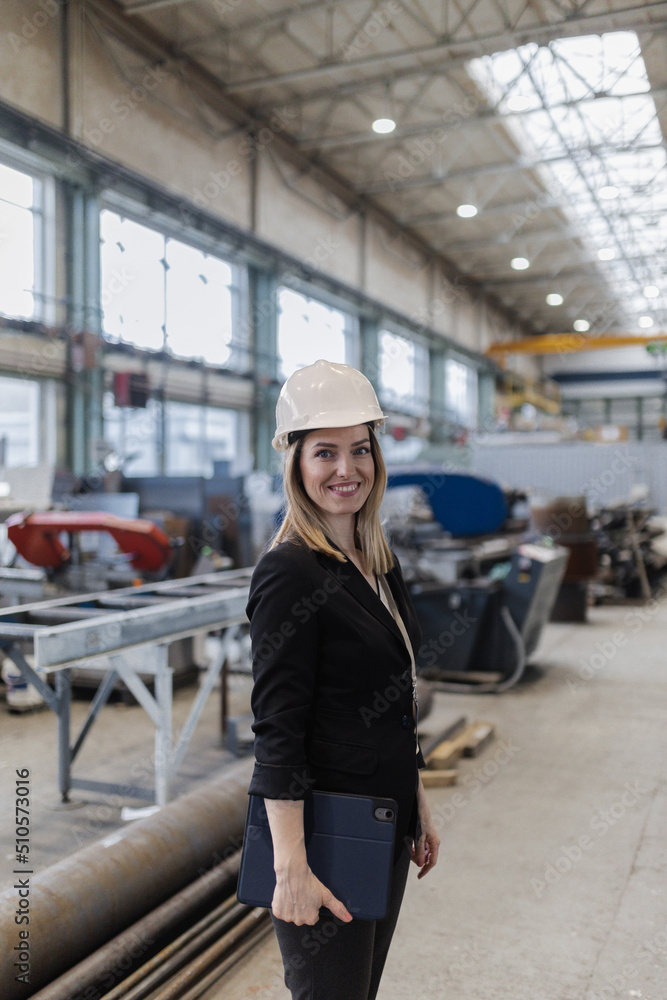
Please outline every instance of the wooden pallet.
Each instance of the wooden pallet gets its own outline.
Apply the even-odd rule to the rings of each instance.
[[[476,757],[494,737],[495,727],[490,723],[478,721],[465,725],[460,732],[448,739],[444,740],[426,755],[426,769],[422,771],[422,780],[425,787],[440,787],[456,784],[456,764],[461,756]]]
[[[438,787],[445,787],[457,784],[458,773],[457,769],[437,770],[431,770],[427,768],[420,771],[423,788]]]

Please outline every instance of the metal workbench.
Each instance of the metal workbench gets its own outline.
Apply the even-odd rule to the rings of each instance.
[[[0,649],[11,659],[27,682],[33,684],[58,719],[58,765],[59,787],[63,802],[68,802],[71,788],[115,793],[153,801],[161,807],[169,800],[171,782],[182,761],[205,704],[223,670],[231,645],[246,618],[245,609],[252,569],[241,569],[29,604],[0,609]],[[98,715],[120,678],[155,724],[154,789],[72,777],[72,765]],[[216,654],[209,664],[187,719],[175,742],[172,733],[173,670],[168,666],[168,647],[171,642],[199,633],[218,633]],[[87,670],[98,661],[100,681],[83,724],[73,743],[70,737],[72,669],[85,660]],[[127,656],[129,650],[144,649],[140,669]],[[140,675],[152,676],[153,694]],[[55,691],[43,677],[54,673]],[[30,652],[34,657],[34,668],[25,658]]]

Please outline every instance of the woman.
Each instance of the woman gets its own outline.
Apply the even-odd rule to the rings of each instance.
[[[411,857],[424,876],[436,864],[439,844],[417,768],[424,765],[417,743],[413,653],[420,643],[419,625],[396,560],[385,541],[378,513],[386,485],[386,468],[374,433],[385,421],[370,381],[350,366],[320,361],[293,374],[283,387],[277,405],[277,429],[272,446],[285,453],[284,478],[286,513],[280,530],[253,573],[247,610],[253,646],[255,765],[249,793],[264,797],[273,842],[276,885],[271,910],[285,970],[285,980],[294,1000],[374,1000],[399,911]],[[398,804],[395,854],[387,916],[379,921],[356,920],[308,868],[304,844],[303,800],[312,788],[393,798]]]

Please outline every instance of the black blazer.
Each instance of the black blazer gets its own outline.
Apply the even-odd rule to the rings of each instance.
[[[404,837],[415,834],[417,770],[424,762],[417,748],[412,696],[410,656],[393,616],[351,561],[340,562],[296,542],[285,542],[263,555],[253,572],[247,609],[252,642],[254,687],[252,697],[256,763],[248,792],[268,798],[303,798],[312,789],[391,797],[398,803],[397,853]],[[397,561],[386,577],[415,651],[420,648],[420,627]]]

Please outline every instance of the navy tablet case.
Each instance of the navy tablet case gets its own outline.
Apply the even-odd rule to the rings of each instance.
[[[313,872],[347,908],[356,919],[380,920],[386,913],[392,865],[397,806],[394,800],[357,795],[314,791],[304,801],[304,823],[307,858]],[[255,906],[270,907],[275,887],[272,840],[263,797],[250,795],[237,892],[238,901]]]

